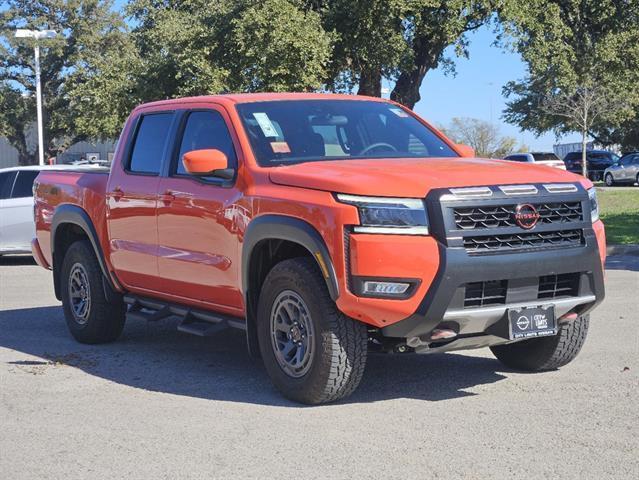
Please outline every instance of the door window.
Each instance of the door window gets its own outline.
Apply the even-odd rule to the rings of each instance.
[[[233,143],[227,125],[223,118],[218,112],[212,111],[196,111],[189,114],[186,122],[182,139],[176,167],[174,167],[173,172],[179,175],[187,175],[182,160],[184,154],[190,151],[204,149],[215,149],[219,150],[225,154],[228,160],[229,168],[235,168],[237,163],[237,159]]]
[[[0,200],[6,199],[10,197],[11,192],[15,177],[17,172],[15,171],[11,171],[5,172],[0,173]]]
[[[164,147],[171,123],[173,117],[173,113],[162,113],[160,114],[154,114],[144,115],[140,121],[131,155],[128,170],[135,173],[159,174],[161,166]]]
[[[40,172],[37,170],[23,170],[19,171],[13,187],[11,198],[18,198],[33,197],[33,184],[36,178]]]

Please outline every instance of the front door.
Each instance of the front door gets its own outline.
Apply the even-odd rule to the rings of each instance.
[[[203,149],[218,149],[226,154],[230,167],[237,169],[236,149],[228,126],[226,113],[222,109],[208,108],[185,112],[181,124],[178,142],[179,147],[171,162],[166,176],[160,181],[158,206],[159,274],[165,280],[164,291],[183,299],[209,303],[228,309],[229,313],[240,313],[242,301],[239,285],[238,262],[240,247],[238,227],[246,219],[245,210],[236,203],[240,194],[233,181],[214,177],[196,178],[186,173],[181,157],[188,151]]]
[[[131,146],[122,158],[122,162],[113,166],[107,189],[107,216],[110,242],[111,260],[120,280],[125,286],[141,288],[147,290],[161,290],[161,281],[158,276],[157,252],[158,248],[157,209],[157,195],[163,158],[168,145],[169,133],[174,116],[173,112],[143,114],[137,121]]]

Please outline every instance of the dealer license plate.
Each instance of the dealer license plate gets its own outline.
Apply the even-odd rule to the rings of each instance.
[[[518,309],[509,309],[508,311],[510,338],[512,339],[531,338],[545,336],[555,335],[557,332],[556,322],[554,310],[554,306],[546,307],[525,307]]]

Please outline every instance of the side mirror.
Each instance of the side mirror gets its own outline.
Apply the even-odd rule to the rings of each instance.
[[[458,153],[464,158],[472,158],[476,156],[476,154],[474,148],[464,144],[456,144],[455,146]]]
[[[228,160],[226,156],[222,151],[215,149],[202,149],[186,152],[183,156],[182,161],[187,173],[194,176],[214,176],[226,179],[232,179],[234,175],[234,171],[228,165]]]

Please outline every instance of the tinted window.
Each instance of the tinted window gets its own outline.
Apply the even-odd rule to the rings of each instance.
[[[527,156],[523,155],[512,155],[505,158],[508,160],[522,162],[526,162],[528,161]]]
[[[161,114],[156,114],[146,115],[142,117],[136,136],[129,165],[129,170],[133,172],[148,173],[159,174],[166,138],[169,130],[173,115],[172,113],[165,113]]]
[[[551,160],[559,160],[559,158],[553,153],[533,153],[533,158],[538,161]]]
[[[310,161],[387,158],[428,157],[458,157],[451,147],[411,114],[394,105],[381,102],[349,100],[296,100],[246,103],[237,106],[254,153],[261,166],[269,166]]]
[[[24,171],[19,171],[13,187],[11,198],[16,198],[33,197],[33,185],[34,181],[40,172],[37,170],[22,170]]]
[[[208,111],[202,111],[189,114],[185,127],[177,163],[177,174],[186,174],[182,159],[183,155],[188,151],[204,149],[216,149],[222,151],[227,157],[229,161],[229,167],[235,167],[237,162],[234,148],[230,134],[225,121],[218,112]]]
[[[632,154],[628,155],[621,158],[620,163],[621,165],[626,166],[633,164],[635,161],[639,159],[639,156]]]
[[[0,199],[5,199],[9,198],[15,177],[16,173],[14,170],[9,172],[4,172],[0,173]]]

